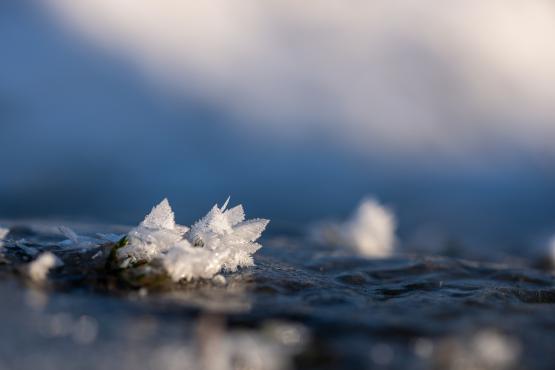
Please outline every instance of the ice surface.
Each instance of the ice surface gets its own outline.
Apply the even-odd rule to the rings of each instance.
[[[45,252],[40,254],[37,258],[28,265],[28,273],[30,278],[34,281],[39,283],[45,280],[50,269],[62,265],[62,261],[57,258],[53,253],[49,252]]]
[[[118,236],[115,234],[98,234],[98,238],[79,235],[73,230],[65,225],[58,227],[60,233],[66,237],[67,239],[57,244],[67,250],[74,249],[84,249],[93,248],[97,247],[106,242],[115,242],[123,236]]]
[[[115,243],[122,239],[124,236],[123,234],[105,233],[97,233],[97,235],[101,240]]]
[[[74,231],[70,228],[65,226],[60,226],[59,230],[67,239],[58,244],[66,249],[72,249],[89,248],[94,247],[101,243],[97,240],[82,236],[80,236]]]
[[[128,235],[128,244],[117,251],[117,258],[120,263],[120,267],[132,266],[137,263],[150,262],[154,260],[159,263],[174,281],[189,280],[196,278],[211,278],[223,271],[235,271],[239,268],[253,265],[252,254],[262,247],[256,241],[261,235],[270,220],[262,219],[245,220],[244,208],[240,205],[226,210],[229,198],[222,207],[215,206],[202,218],[190,228],[175,224],[174,214],[166,198],[159,206],[154,207],[152,211],[138,227],[133,229]]]
[[[396,222],[395,217],[392,211],[381,205],[375,199],[367,198],[361,201],[351,218],[342,223],[330,223],[317,227],[314,232],[314,235],[317,240],[327,243],[349,247],[355,250],[360,255],[373,258],[381,258],[390,256],[394,251],[395,243],[396,239],[395,234]]]
[[[279,363],[290,348],[293,352],[305,343],[307,347],[292,359],[294,368],[373,368],[401,370],[442,369],[526,369],[551,370],[555,361],[552,332],[555,276],[550,271],[536,267],[536,251],[525,249],[521,259],[506,258],[492,263],[448,257],[412,254],[377,260],[347,256],[330,248],[310,243],[295,236],[281,236],[268,242],[255,270],[248,274],[228,274],[225,286],[214,283],[217,275],[211,281],[179,287],[147,277],[143,288],[137,289],[142,280],[129,280],[157,268],[154,264],[105,277],[103,258],[91,259],[96,249],[84,254],[52,247],[67,266],[49,271],[47,289],[26,289],[9,276],[19,277],[33,259],[19,251],[10,240],[4,263],[0,263],[0,275],[5,277],[0,285],[2,326],[0,342],[4,344],[0,364],[1,369],[43,369],[48,362],[48,369],[208,369],[267,369]],[[52,233],[27,234],[39,252],[50,247]],[[195,338],[195,328],[203,315],[211,326]],[[292,326],[267,327],[282,320],[293,320]],[[480,309],[469,309],[469,305],[477,303]],[[245,339],[245,330],[255,337]],[[101,250],[109,252],[110,244]]]
[[[30,243],[25,239],[20,239],[15,242],[15,245],[26,254],[31,257],[32,257],[36,256],[39,252],[40,251],[36,248],[27,244]]]

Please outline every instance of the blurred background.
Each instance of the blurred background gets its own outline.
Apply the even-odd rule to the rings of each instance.
[[[536,246],[555,232],[555,5],[551,0],[402,1],[322,0],[317,3],[288,0],[215,0],[207,2],[172,0],[2,0],[0,8],[0,219],[50,219],[135,225],[153,205],[168,196],[180,223],[188,224],[228,196],[245,205],[248,216],[272,218],[270,233],[298,233],[315,220],[346,217],[362,197],[372,194],[394,210],[399,222],[399,236],[405,243],[458,242],[517,250]]]

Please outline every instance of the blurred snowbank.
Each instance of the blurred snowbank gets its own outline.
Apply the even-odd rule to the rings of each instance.
[[[555,131],[552,98],[555,94],[555,7],[550,0],[529,1],[507,0],[448,2],[438,0],[412,1],[402,3],[324,0],[317,4],[292,1],[221,0],[204,3],[183,2],[178,0],[149,1],[105,0],[42,0],[74,28],[116,53],[124,55],[173,88],[217,101],[252,124],[251,129],[269,128],[277,133],[296,136],[322,131],[349,146],[365,152],[427,153],[437,151],[454,155],[472,156],[491,152],[498,146],[505,148],[515,146],[536,152],[551,151]]]

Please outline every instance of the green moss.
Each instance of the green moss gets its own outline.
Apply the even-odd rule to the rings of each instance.
[[[111,249],[108,257],[106,261],[106,270],[113,270],[118,269],[117,259],[116,256],[117,250],[122,248],[128,245],[129,241],[128,236],[126,235],[113,245]]]

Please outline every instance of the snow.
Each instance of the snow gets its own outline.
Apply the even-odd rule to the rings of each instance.
[[[28,265],[28,273],[30,278],[34,281],[39,283],[45,280],[50,269],[60,266],[63,264],[53,253],[49,252],[44,252],[38,256],[35,260]]]
[[[0,240],[4,240],[4,238],[8,235],[9,231],[9,229],[0,227]]]
[[[395,242],[395,232],[396,222],[393,213],[373,199],[365,199],[360,204],[352,217],[345,223],[341,225],[340,232],[345,239],[362,254],[366,256],[381,257],[386,257],[392,254]]]
[[[127,245],[117,250],[116,256],[122,268],[128,267],[138,263],[147,263],[155,261],[163,268],[174,281],[187,280],[198,278],[209,279],[223,271],[233,272],[242,267],[248,267],[254,264],[252,256],[262,246],[256,242],[268,224],[269,220],[261,219],[245,220],[244,208],[240,205],[227,210],[229,198],[222,207],[216,205],[202,218],[190,228],[175,224],[174,214],[166,198],[160,204],[153,208],[151,212],[140,225],[129,232]]]
[[[396,239],[395,234],[396,224],[396,220],[392,211],[382,205],[373,198],[365,198],[360,203],[351,217],[343,223],[330,223],[317,227],[313,235],[318,241],[337,245],[346,246],[355,251],[362,256],[372,258],[383,258],[393,255]]]
[[[124,236],[123,234],[105,233],[98,233],[96,234],[102,241],[106,241],[110,242],[115,243],[122,239]]]
[[[124,247],[117,250],[117,258],[123,265],[132,265],[143,262],[147,263],[167,252],[174,247],[185,247],[189,246],[189,242],[185,238],[185,234],[189,229],[188,227],[175,224],[174,214],[166,198],[161,203],[152,209],[152,210],[138,226],[130,231],[127,236],[128,244]]]
[[[9,229],[0,227],[0,248],[4,247],[3,246],[3,242],[5,238],[8,234],[9,233]]]
[[[161,261],[163,266],[167,272],[174,281],[185,280],[191,280],[194,278],[199,278],[210,279],[221,271],[225,263],[229,257],[228,252],[216,252],[202,248],[187,247],[174,247],[166,254],[161,257]]]

